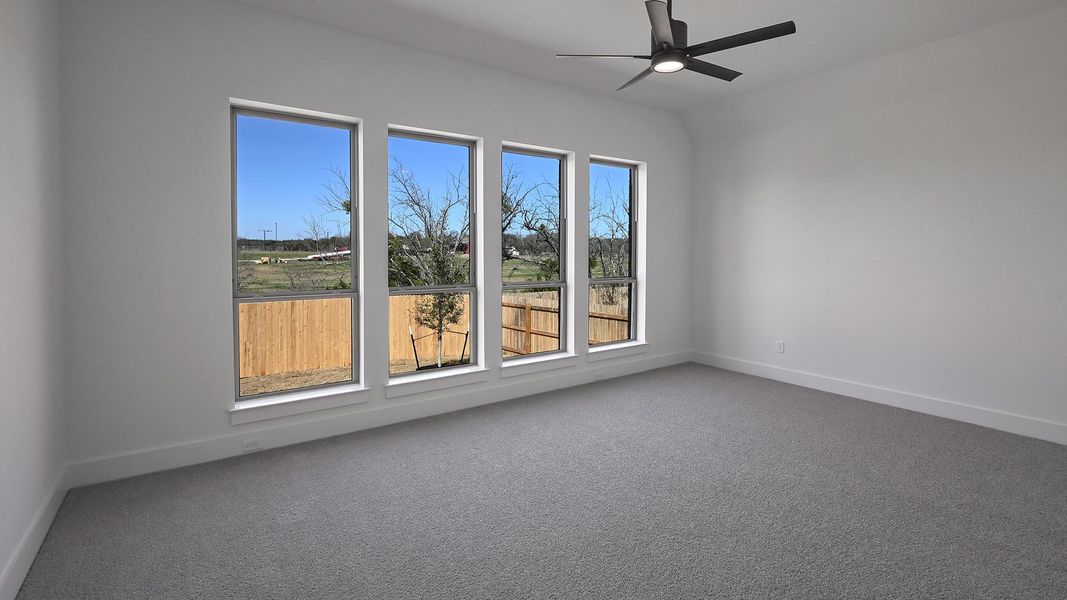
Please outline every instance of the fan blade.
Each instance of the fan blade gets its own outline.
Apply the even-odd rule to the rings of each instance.
[[[796,33],[796,24],[792,21],[782,23],[762,28],[690,46],[686,52],[691,56],[698,56],[772,39]]]
[[[660,49],[664,44],[673,49],[675,46],[670,16],[666,4],[659,0],[649,0],[645,2],[655,42]]]
[[[643,79],[649,75],[654,71],[650,65],[649,67],[627,82],[617,89],[616,91],[622,91]]]
[[[574,57],[597,58],[622,58],[645,59],[651,59],[651,55],[635,55],[613,54],[557,54],[556,57]]]
[[[697,59],[690,58],[687,62],[686,69],[706,75],[727,81],[731,81],[743,74],[742,73],[723,67]]]

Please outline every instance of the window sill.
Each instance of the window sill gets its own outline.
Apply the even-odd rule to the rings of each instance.
[[[575,366],[577,362],[577,356],[571,353],[561,352],[541,356],[513,359],[504,362],[501,369],[501,377],[506,378],[519,376]]]
[[[607,360],[640,354],[647,352],[648,348],[647,342],[641,341],[629,341],[613,344],[593,347],[588,350],[588,361],[593,362]]]
[[[489,376],[488,369],[475,365],[473,366],[452,368],[434,372],[405,375],[393,378],[386,387],[386,398],[396,398],[441,389],[461,386],[488,381]]]
[[[293,392],[267,398],[238,401],[234,407],[229,410],[231,425],[243,424],[363,403],[369,400],[367,393],[370,389],[358,384],[350,384],[318,389]]]

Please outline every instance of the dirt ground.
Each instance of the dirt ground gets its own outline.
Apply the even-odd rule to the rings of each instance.
[[[240,383],[241,396],[245,396],[289,390],[325,384],[342,382],[351,380],[351,371],[349,367],[334,368],[283,373],[261,376],[241,378]],[[414,360],[397,360],[390,363],[390,374],[396,375],[416,372]],[[445,361],[444,366],[452,366],[460,364],[457,360]],[[462,364],[468,364],[470,358],[466,358]]]
[[[300,371],[262,376],[240,378],[240,391],[242,396],[273,392],[351,380],[351,369],[347,366],[327,369]]]
[[[399,359],[390,361],[390,374],[394,376],[399,375],[413,373],[416,371],[415,361],[410,359]],[[454,366],[462,364],[469,364],[469,357],[465,357],[462,363],[454,358],[450,360],[446,358],[443,363],[443,367]],[[422,361],[423,370],[431,370],[436,367],[436,357],[428,359]]]

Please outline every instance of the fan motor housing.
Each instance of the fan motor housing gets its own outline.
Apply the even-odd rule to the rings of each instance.
[[[687,23],[683,21],[671,19],[672,33],[675,43],[675,47],[679,49],[683,49],[687,47]],[[651,37],[651,53],[654,54],[661,50],[657,45],[653,34]]]

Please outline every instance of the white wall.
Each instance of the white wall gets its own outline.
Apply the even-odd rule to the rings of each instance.
[[[689,356],[688,218],[690,207],[689,141],[677,116],[470,65],[226,2],[103,1],[66,3],[62,16],[64,48],[64,179],[69,190],[64,215],[65,250],[67,386],[73,480],[75,484],[236,454],[244,437],[257,437],[268,447],[591,380],[598,366],[613,374],[686,360]],[[577,204],[584,207],[587,184],[584,157],[593,153],[648,162],[649,191],[648,348],[643,355],[589,365],[582,356],[573,367],[556,372],[502,380],[493,368],[485,384],[402,398],[386,399],[385,313],[387,304],[385,260],[386,130],[390,122],[484,137],[486,198],[499,197],[499,161],[495,158],[502,140],[560,148],[578,153]],[[372,387],[367,404],[249,425],[231,426],[228,415],[234,387],[230,273],[229,98],[247,99],[364,118],[365,246],[377,254],[367,256],[365,293],[366,383]],[[499,307],[487,302],[487,324],[499,318]],[[487,348],[499,343],[499,332],[487,326]],[[488,290],[499,284],[498,269],[488,271]],[[487,248],[500,243],[488,227]],[[487,365],[494,368],[500,360],[490,349]],[[489,203],[484,218],[494,221],[493,203]],[[586,294],[578,285],[579,307]]]
[[[0,132],[0,231],[5,249],[0,265],[0,277],[5,291],[0,296],[0,383],[4,390],[0,405],[0,598],[13,598],[62,495],[56,491],[63,462],[63,435],[58,394],[62,368],[58,346],[60,330],[59,277],[60,269],[58,211],[58,89],[58,23],[55,3],[41,0],[3,0],[0,4]]]
[[[1067,76],[1067,7],[724,101],[684,115],[695,144],[694,299],[697,347],[706,362],[1067,443]],[[786,353],[776,354],[775,340],[786,340]]]

